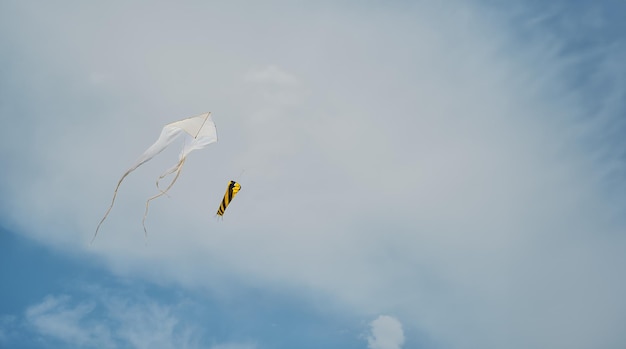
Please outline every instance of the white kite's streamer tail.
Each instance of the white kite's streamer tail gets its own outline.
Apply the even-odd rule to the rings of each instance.
[[[122,182],[125,178],[134,169],[130,169],[132,170],[129,170],[120,178],[114,191],[113,197],[110,205],[107,210],[105,214],[99,223],[92,239],[89,244],[92,244],[96,237],[98,233],[99,229],[102,224],[106,219],[112,209],[113,206],[117,195],[118,190]]]
[[[172,181],[165,190],[159,190],[161,192],[149,198],[146,202],[146,207],[142,222],[145,237],[147,238],[147,231],[145,223],[148,214],[150,201],[167,194],[167,193],[171,188],[177,180],[180,175],[184,163],[187,157],[183,157],[175,167],[176,174]],[[165,176],[161,176],[159,179],[163,178]],[[158,186],[158,179],[157,181],[157,188]]]

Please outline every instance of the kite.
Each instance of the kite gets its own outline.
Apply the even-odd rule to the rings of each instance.
[[[240,190],[241,189],[241,185],[240,184],[236,182],[231,180],[228,185],[226,192],[220,205],[217,212],[217,215],[223,217],[225,211],[229,204],[236,195]]]
[[[174,184],[178,178],[188,155],[195,150],[204,148],[213,143],[217,142],[217,131],[210,112],[199,115],[168,124],[164,126],[157,141],[145,151],[129,169],[122,176],[116,186],[111,203],[104,216],[98,225],[92,239],[92,243],[97,236],[98,230],[109,214],[114,204],[118,190],[123,180],[133,171],[160,153],[181,135],[185,136],[185,141],[184,146],[180,154],[178,163],[167,170],[156,179],[156,185],[159,193],[149,198],[146,202],[146,208],[142,222],[145,234],[147,235],[145,224],[150,202],[155,199],[166,194]],[[160,187],[159,182],[169,175],[175,173],[174,178],[163,191]]]

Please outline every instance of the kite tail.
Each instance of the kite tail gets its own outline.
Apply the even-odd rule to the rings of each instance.
[[[96,237],[98,233],[100,227],[105,220],[108,216],[114,204],[117,194],[119,188],[122,182],[125,178],[132,170],[128,171],[120,178],[114,191],[113,197],[111,203],[104,216],[99,223],[97,227],[93,237],[90,243],[91,244],[92,244]]]
[[[158,190],[162,193],[163,193],[168,190],[165,190],[165,191],[161,189],[159,184],[162,179],[175,172],[179,171],[184,162],[184,160],[180,159],[182,160],[178,162],[178,164],[169,169],[161,175],[160,175],[156,181],[156,186]],[[171,185],[171,183],[169,187],[168,185],[168,189]]]
[[[144,215],[142,221],[145,237],[147,238],[147,231],[145,223],[149,209],[150,200],[151,201],[161,196],[166,195],[171,188],[177,180],[181,172],[184,163],[187,158],[182,158],[176,167],[176,175],[172,181],[165,190],[160,190],[160,193],[153,196],[149,198],[146,202],[146,207]],[[157,181],[157,187],[158,185],[158,179]]]

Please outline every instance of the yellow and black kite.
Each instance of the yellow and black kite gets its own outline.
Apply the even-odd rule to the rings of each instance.
[[[240,184],[236,182],[231,180],[229,183],[225,194],[217,212],[218,217],[219,216],[223,216],[226,209],[235,196],[240,190],[241,189],[241,185]]]

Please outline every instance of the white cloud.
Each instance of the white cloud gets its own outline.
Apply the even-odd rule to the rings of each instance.
[[[125,300],[114,299],[108,303],[108,310],[111,317],[121,325],[118,328],[117,334],[121,340],[130,344],[133,348],[142,349],[153,348],[157,347],[164,348],[190,348],[189,342],[193,331],[189,328],[182,329],[178,328],[180,320],[172,313],[169,307],[158,304],[151,301],[144,304],[128,304],[129,302]]]
[[[248,343],[225,343],[221,344],[218,344],[211,347],[211,349],[255,349],[257,348],[256,344]]]
[[[249,72],[246,76],[246,80],[250,82],[268,84],[287,85],[285,86],[295,85],[298,83],[297,78],[291,74],[288,73],[282,69],[274,65],[270,65],[264,68],[255,70]]]
[[[192,301],[185,299],[171,303],[163,303],[145,295],[136,295],[130,296],[112,289],[90,286],[86,288],[94,301],[84,301],[75,296],[61,295],[49,295],[40,302],[29,306],[25,312],[25,322],[43,341],[52,338],[68,346],[90,348],[131,348],[135,349],[156,348],[198,349],[202,348],[219,349],[256,349],[258,344],[248,341],[229,341],[216,343],[211,330],[188,313],[196,306]],[[16,317],[3,316],[0,320],[0,340],[10,344],[15,338],[11,338],[11,328],[16,326]],[[204,314],[203,319],[209,318],[214,314]],[[210,346],[207,342],[214,342]]]
[[[367,337],[369,349],[400,349],[404,344],[405,338],[401,322],[391,316],[381,315],[370,323],[371,330],[371,334]]]
[[[237,6],[194,3],[192,11],[162,3],[154,6],[147,17],[140,5],[86,4],[67,14],[62,6],[20,7],[14,20],[0,21],[11,35],[11,56],[31,58],[12,63],[2,108],[9,125],[0,131],[2,157],[10,160],[3,173],[3,214],[31,237],[63,251],[101,258],[115,273],[220,290],[242,283],[271,288],[290,287],[324,297],[357,315],[393,313],[403,319],[404,330],[427,334],[437,345],[453,347],[527,348],[532,347],[583,348],[626,341],[620,325],[626,309],[626,284],[619,275],[625,264],[623,158],[623,140],[607,131],[623,113],[623,65],[597,63],[591,75],[613,89],[605,100],[583,84],[567,84],[573,68],[588,68],[574,50],[568,55],[558,37],[532,31],[531,42],[518,39],[508,23],[510,15],[469,2],[405,3],[373,8],[317,2],[305,11],[271,1],[243,12]],[[157,160],[131,175],[121,188],[117,204],[93,246],[85,247],[106,207],[118,176],[155,137],[164,123],[212,109],[221,141],[203,154],[193,154],[170,197],[151,206],[149,245],[145,248],[141,225],[144,200],[154,193],[154,178],[169,161]],[[222,223],[211,220],[227,182],[245,168],[241,190]],[[89,334],[70,327],[54,330],[78,340],[89,341]],[[116,78],[92,85],[84,77],[95,71]],[[76,321],[89,308],[69,307],[63,318]],[[611,44],[614,63],[626,55]]]
[[[176,310],[177,305],[161,304],[150,298],[140,301],[114,294],[107,290],[97,289],[102,293],[97,296],[98,302],[77,301],[66,295],[59,296],[49,295],[42,302],[28,307],[25,313],[26,320],[36,333],[46,338],[54,338],[70,346],[102,348],[126,347],[138,349],[151,348],[178,348],[187,349],[203,347],[200,342],[203,332],[199,326],[181,317]],[[97,305],[100,309],[95,311]]]
[[[40,303],[29,307],[26,311],[26,320],[40,334],[56,338],[74,346],[85,347],[112,347],[111,332],[104,326],[87,320],[88,315],[94,310],[95,305],[92,303],[82,303],[75,305],[68,304],[70,299],[68,296],[48,296]]]

